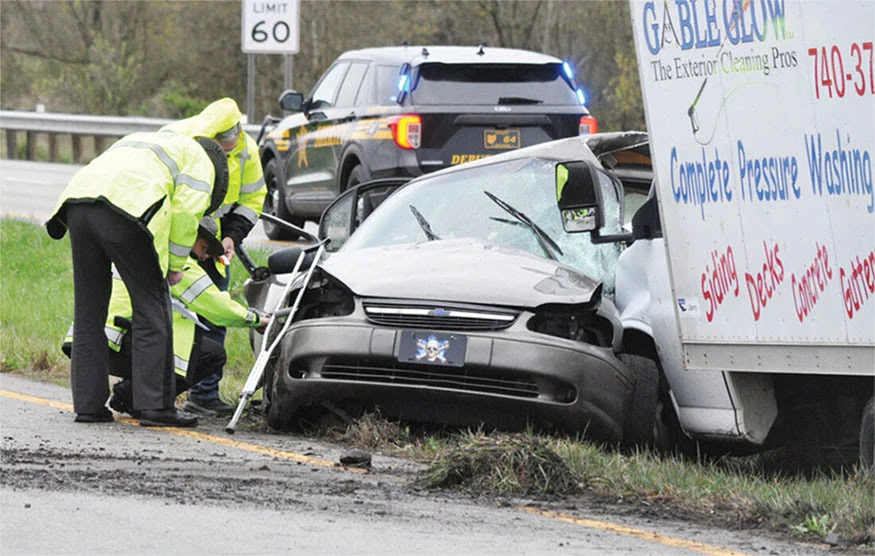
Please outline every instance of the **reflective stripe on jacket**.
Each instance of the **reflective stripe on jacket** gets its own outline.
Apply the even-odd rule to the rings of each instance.
[[[228,293],[219,290],[194,258],[190,258],[184,269],[183,279],[171,288],[171,293],[174,300],[179,302],[191,312],[208,319],[218,326],[231,327],[257,327],[260,320],[256,312],[235,301]],[[113,267],[113,285],[105,330],[110,349],[119,351],[125,330],[114,323],[117,316],[127,319],[132,318],[132,308],[129,295],[117,271]],[[175,366],[175,372],[183,378],[187,376],[189,361],[195,337],[196,322],[175,308],[173,312],[173,343]],[[71,325],[64,342],[72,342],[73,330]]]
[[[267,192],[257,142],[242,129],[233,150],[228,152],[229,186],[222,204],[215,214],[220,226],[219,239],[230,235],[221,231],[221,217],[231,214],[246,221],[248,225],[241,237],[233,237],[237,243],[255,226],[262,211]],[[202,136],[212,138],[240,123],[242,115],[235,101],[226,97],[213,102],[198,115],[168,124],[161,129],[173,130],[191,137]]]
[[[63,192],[46,226],[50,236],[59,240],[66,232],[66,204],[78,200],[103,200],[145,227],[152,237],[155,250],[163,273],[181,270],[196,239],[198,224],[209,204],[214,178],[214,168],[203,148],[189,137],[168,130],[151,133],[135,133],[121,139],[75,174]]]

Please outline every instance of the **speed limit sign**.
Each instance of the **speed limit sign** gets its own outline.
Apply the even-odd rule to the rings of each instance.
[[[296,54],[299,49],[299,0],[243,0],[242,10],[242,35],[241,44],[243,53],[266,54]]]

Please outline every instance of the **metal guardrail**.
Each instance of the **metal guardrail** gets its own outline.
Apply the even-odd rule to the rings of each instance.
[[[153,131],[174,120],[139,117],[100,116],[54,113],[0,110],[0,127],[5,135],[5,154],[8,159],[18,159],[19,135],[23,133],[25,137],[25,160],[36,160],[37,138],[41,133],[48,136],[49,161],[60,162],[59,136],[70,136],[73,163],[87,163],[83,140],[90,137],[93,142],[92,156],[97,155],[119,138],[134,132]],[[258,134],[261,126],[248,124],[243,129],[253,137]]]

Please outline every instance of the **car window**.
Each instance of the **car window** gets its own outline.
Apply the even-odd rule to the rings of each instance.
[[[366,70],[362,79],[362,83],[357,94],[354,102],[354,106],[360,106],[373,103],[372,92],[374,87],[373,78],[373,74],[374,72],[372,64],[367,64]]]
[[[334,106],[340,84],[350,64],[347,62],[340,62],[331,67],[323,76],[311,94],[310,110],[329,108]]]
[[[398,83],[400,66],[396,65],[378,65],[377,70],[378,104],[382,105],[389,105],[393,104],[397,101],[398,89]]]
[[[495,105],[528,105],[537,106],[560,105],[579,105],[575,91],[563,77],[561,65],[557,64],[534,65],[530,64],[455,64],[427,63],[419,66],[415,82],[410,94],[413,102],[418,105],[435,105],[439,104],[458,105],[484,104]]]
[[[335,102],[335,107],[351,107],[357,105],[356,101],[359,91],[362,87],[362,83],[368,67],[367,62],[356,62],[351,64],[349,70],[344,78]]]
[[[349,227],[353,205],[353,198],[350,194],[339,199],[325,214],[325,220],[319,225],[324,228],[326,237],[330,240],[327,249],[330,251],[336,251],[345,243],[348,238]]]
[[[441,239],[462,238],[477,238],[524,251],[543,257],[547,255],[533,232],[490,199],[488,192],[527,215],[552,237],[563,251],[558,260],[603,283],[606,293],[613,292],[615,268],[622,247],[617,244],[592,245],[589,234],[569,234],[564,231],[555,197],[555,161],[534,158],[513,160],[479,167],[422,180],[401,189],[382,203],[351,237],[343,249],[351,249],[427,241],[427,236],[411,205],[425,219],[434,235]],[[608,179],[600,182],[606,204],[606,226],[601,231],[607,235],[621,232],[621,203],[615,183]]]
[[[650,183],[637,179],[632,179],[619,177],[624,191],[624,227],[627,231],[631,230],[631,221],[636,212],[641,208],[649,198],[651,187]]]

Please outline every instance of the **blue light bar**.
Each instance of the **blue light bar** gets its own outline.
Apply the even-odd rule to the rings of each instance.
[[[403,74],[399,76],[398,86],[398,90],[404,92],[408,92],[408,83],[409,83],[407,74]]]
[[[572,69],[568,62],[563,62],[563,68],[565,73],[568,78],[568,79],[572,79],[574,76]]]
[[[581,105],[585,105],[586,101],[585,96],[583,92],[579,87],[576,91],[577,96],[578,100]]]

